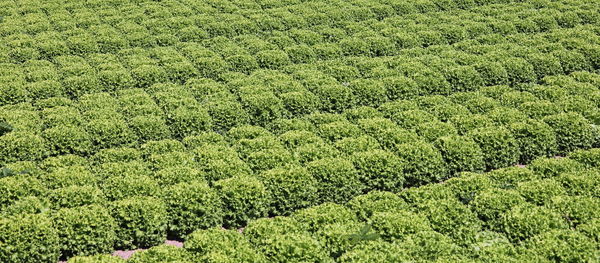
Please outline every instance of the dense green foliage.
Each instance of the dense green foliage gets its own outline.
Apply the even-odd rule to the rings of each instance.
[[[357,196],[344,204],[327,203],[295,211],[291,216],[281,216],[251,220],[246,227],[237,231],[215,228],[196,231],[190,235],[182,248],[159,246],[135,255],[131,262],[157,262],[155,258],[162,257],[166,260],[185,260],[191,257],[206,262],[221,260],[225,262],[351,262],[393,262],[397,261],[426,262],[436,261],[449,262],[495,262],[499,260],[506,262],[595,262],[600,244],[597,233],[600,201],[596,188],[574,190],[578,187],[571,181],[560,178],[577,172],[586,173],[599,173],[597,167],[587,168],[573,159],[565,158],[572,167],[570,171],[564,170],[549,178],[541,179],[544,175],[526,168],[512,167],[481,174],[465,173],[441,183],[406,189],[399,193],[376,191]],[[595,150],[580,151],[574,156],[587,156],[596,154]],[[538,159],[534,161],[539,167],[543,163],[549,168],[549,159]],[[506,185],[508,180],[519,181],[515,186]]]
[[[55,262],[61,251],[59,243],[59,236],[58,231],[54,226],[51,219],[45,214],[28,214],[24,213],[15,217],[8,217],[0,220],[0,261],[5,262]]]
[[[109,205],[111,209],[111,214],[119,227],[116,232],[117,238],[115,245],[118,248],[127,248],[148,247],[158,245],[164,242],[167,236],[167,213],[165,205],[160,199],[152,198],[147,198],[136,197],[132,198],[116,201]]]
[[[233,177],[215,182],[215,187],[220,194],[220,197],[223,202],[224,218],[224,225],[229,228],[238,228],[247,224],[249,220],[267,216],[267,209],[270,202],[267,190],[261,181],[253,177]]]
[[[106,253],[111,251],[115,243],[116,239],[117,224],[106,208],[94,205],[71,208],[63,208],[57,211],[54,220],[56,229],[59,237],[60,250],[63,256],[84,255],[90,255],[100,253]]]
[[[223,221],[223,202],[219,197],[217,192],[209,187],[206,183],[196,181],[192,181],[174,185],[164,190],[163,198],[165,202],[169,221],[168,226],[168,231],[175,236],[184,236],[199,228],[206,228],[221,225]]]
[[[187,261],[212,262],[313,262],[480,261],[484,262],[593,261],[591,253],[597,249],[600,148],[600,6],[592,1],[502,0],[429,0],[407,1],[375,0],[254,1],[238,0],[119,0],[103,1],[26,0],[0,1],[0,262],[56,262],[59,258],[79,262],[116,262],[115,257],[85,255],[159,245],[167,238],[188,239],[185,250],[161,246],[140,256],[133,262]],[[248,226],[246,234],[234,232]]]

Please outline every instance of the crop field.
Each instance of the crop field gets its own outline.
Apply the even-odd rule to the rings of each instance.
[[[323,262],[327,263],[448,262],[600,262],[600,1],[594,0],[105,0],[0,0],[0,263],[210,263]],[[125,250],[134,255],[125,259],[111,254]],[[183,241],[183,247],[170,244]]]

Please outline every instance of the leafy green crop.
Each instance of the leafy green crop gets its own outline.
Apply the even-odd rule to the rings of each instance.
[[[0,136],[1,136],[10,132],[13,131],[14,128],[12,126],[5,122],[0,122]]]
[[[355,245],[359,243],[369,241],[376,240],[380,237],[379,234],[375,233],[371,233],[372,227],[369,225],[364,225],[357,233],[344,235],[343,238],[348,239],[351,244]]]
[[[419,0],[415,1],[361,0],[262,1],[244,0],[123,0],[103,1],[23,0],[0,2],[0,219],[0,262],[29,261],[119,262],[123,260],[91,254],[158,245],[166,238],[190,239],[186,249],[157,247],[136,260],[154,262],[162,260],[214,262],[422,262],[503,262],[594,261],[583,255],[597,247],[597,211],[600,134],[600,6],[592,0]],[[578,251],[573,244],[585,242]],[[32,224],[20,225],[17,218]]]

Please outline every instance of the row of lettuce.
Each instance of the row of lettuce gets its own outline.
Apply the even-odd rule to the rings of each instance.
[[[505,168],[486,173],[464,173],[447,181],[395,192],[373,191],[340,203],[327,202],[308,208],[298,210],[289,215],[252,220],[244,229],[221,229],[219,215],[228,218],[228,211],[219,211],[220,207],[242,209],[249,215],[256,214],[265,201],[263,195],[251,180],[228,180],[217,182],[214,186],[228,193],[222,195],[223,204],[205,183],[191,182],[168,188],[162,199],[138,196],[107,203],[103,206],[95,204],[50,211],[32,198],[20,203],[20,209],[28,210],[37,205],[38,213],[22,213],[0,220],[0,259],[4,262],[56,262],[60,255],[108,253],[116,243],[120,247],[132,245],[150,246],[163,243],[167,237],[168,213],[174,212],[172,205],[204,210],[205,214],[195,214],[182,210],[177,212],[179,223],[190,219],[202,223],[195,232],[185,236],[184,248],[162,245],[135,254],[128,262],[416,262],[592,262],[600,257],[600,191],[600,149],[576,151],[565,158],[539,158],[526,168],[515,167]],[[119,258],[97,255],[88,257],[74,256],[68,262],[125,262]],[[236,211],[234,215],[239,217],[244,211]]]
[[[422,10],[430,12],[411,12],[417,9],[428,9],[411,7],[413,2],[390,1],[395,7],[375,1],[313,1],[301,3],[283,3],[283,7],[266,9],[248,6],[230,8],[226,10],[211,7],[217,1],[189,1],[184,4],[179,1],[163,1],[159,3],[152,1],[136,4],[106,2],[106,6],[88,6],[84,3],[55,0],[33,5],[28,1],[23,7],[29,9],[19,11],[18,7],[3,6],[4,19],[0,26],[0,34],[6,41],[2,49],[15,48],[2,57],[7,60],[21,62],[25,59],[44,58],[68,54],[81,54],[98,52],[113,53],[122,48],[168,46],[183,42],[199,42],[216,38],[256,39],[251,36],[267,39],[269,46],[329,44],[341,41],[355,41],[365,34],[381,43],[406,42],[411,34],[419,32],[423,35],[412,40],[418,46],[453,43],[491,33],[509,34],[514,33],[533,33],[546,31],[560,27],[572,27],[578,24],[597,24],[600,18],[597,5],[584,1],[514,1],[510,4],[488,4],[473,8],[456,8],[452,10]],[[15,2],[7,2],[3,5],[19,5]],[[177,10],[179,6],[188,10]],[[389,53],[370,53],[384,55]],[[404,48],[413,46],[399,45]],[[447,4],[453,1],[443,1]],[[432,1],[419,1],[425,3]]]
[[[5,167],[0,175],[0,262],[54,262],[59,258],[159,245],[168,237],[189,239],[184,250],[164,246],[146,252],[140,262],[163,259],[223,262],[299,261],[388,262],[424,259],[450,261],[500,255],[499,261],[536,261],[555,253],[559,261],[585,261],[593,246],[597,198],[597,172],[586,170],[597,164],[598,150],[577,153],[565,159],[538,159],[527,170],[512,168],[484,175],[474,174],[546,157],[600,146],[599,6],[581,1],[417,1],[150,1],[37,1],[0,2],[0,74],[0,164]],[[387,200],[381,205],[392,214],[378,215],[361,210],[361,203],[380,198]],[[492,243],[502,247],[483,256],[475,254]],[[482,205],[473,200],[485,189],[492,191]],[[244,235],[218,228],[234,229],[248,225]],[[579,252],[569,250],[576,241],[586,245]],[[562,230],[543,236],[525,240],[554,228]],[[405,223],[418,229],[402,233]],[[547,250],[530,249],[548,243]],[[460,177],[443,184],[435,184],[451,177]],[[102,255],[98,260],[119,260]],[[257,220],[266,216],[289,216]],[[583,206],[581,211],[565,211]]]
[[[457,92],[449,96],[416,96],[409,99],[386,102],[377,107],[357,106],[346,110],[339,114],[321,112],[307,106],[313,104],[300,94],[295,102],[288,105],[274,103],[276,95],[254,92],[264,86],[250,86],[240,91],[241,103],[234,100],[225,100],[205,106],[198,101],[193,91],[210,89],[221,90],[222,86],[207,80],[195,80],[188,87],[169,84],[153,85],[150,90],[128,89],[116,96],[103,93],[87,95],[76,101],[61,98],[3,106],[0,118],[13,127],[12,131],[1,135],[0,163],[6,164],[24,161],[39,162],[49,157],[73,154],[87,158],[114,148],[133,148],[137,151],[161,141],[178,140],[167,162],[147,152],[151,168],[155,170],[175,165],[177,161],[208,173],[211,179],[221,179],[232,176],[233,172],[214,172],[223,168],[208,166],[204,152],[220,152],[217,160],[238,160],[237,171],[259,172],[275,168],[291,162],[304,163],[328,157],[345,157],[361,151],[379,150],[411,161],[416,167],[421,160],[430,160],[431,172],[404,173],[409,177],[427,177],[433,173],[437,179],[462,171],[477,171],[499,168],[519,163],[526,163],[537,157],[558,155],[595,146],[599,143],[600,102],[599,75],[586,72],[576,72],[568,76],[544,77],[543,83],[513,88],[506,86],[486,86],[475,92]],[[291,109],[310,108],[303,115],[286,113]],[[256,121],[262,126],[248,126]],[[424,183],[436,180],[423,178]],[[205,144],[211,146],[196,149]]]
[[[161,2],[132,0],[75,2],[54,0],[50,1],[30,0],[26,2],[3,2],[0,15],[10,18],[26,16],[22,19],[11,22],[1,29],[3,34],[10,33],[9,28],[14,28],[16,32],[33,34],[54,29],[60,31],[77,27],[86,29],[99,24],[104,23],[115,26],[124,20],[134,21],[154,30],[153,33],[164,33],[165,28],[178,29],[189,27],[198,27],[205,35],[207,31],[216,36],[232,32],[261,34],[273,30],[290,30],[295,28],[320,25],[334,27],[346,23],[367,20],[384,19],[390,16],[426,13],[484,9],[506,7],[508,3],[518,6],[523,5],[522,1],[503,0],[465,1],[449,1],[439,2],[427,0],[408,2],[402,2],[386,0],[382,1],[251,1],[229,1],[225,0],[213,1],[170,0]],[[542,1],[527,2],[527,7],[536,9],[548,7],[558,8],[562,11],[571,7],[595,7],[583,1],[558,2]],[[585,14],[585,8],[579,8],[579,14]],[[157,19],[164,19],[166,23],[159,23]],[[314,12],[318,8],[320,12]]]
[[[476,42],[464,41],[454,46],[444,45],[427,48],[414,48],[399,56],[371,57],[339,55],[327,60],[313,61],[314,52],[310,49],[290,47],[287,53],[281,50],[269,50],[257,51],[256,55],[236,55],[223,59],[218,52],[228,52],[223,50],[212,51],[202,44],[190,43],[181,48],[165,47],[149,49],[126,49],[120,54],[91,53],[84,56],[58,56],[50,60],[31,59],[21,64],[3,63],[1,77],[2,82],[0,104],[4,105],[41,100],[58,97],[79,98],[83,95],[104,92],[116,94],[132,87],[147,89],[154,84],[168,82],[183,84],[188,83],[190,79],[205,78],[216,80],[228,88],[219,90],[234,93],[224,98],[222,93],[217,96],[210,96],[209,101],[239,99],[240,88],[258,80],[246,75],[255,71],[279,75],[286,74],[277,84],[282,87],[263,87],[262,92],[299,92],[319,103],[310,106],[320,110],[338,112],[356,104],[372,106],[385,101],[417,95],[448,94],[459,91],[474,91],[482,86],[535,83],[546,76],[569,74],[576,71],[593,71],[600,68],[599,48],[600,39],[590,27],[561,30],[535,37],[527,33],[513,38],[500,36]],[[216,90],[200,90],[205,98]],[[231,44],[226,41],[215,46],[219,49]],[[295,56],[303,57],[307,60],[295,60]],[[249,78],[255,81],[249,82],[240,81]],[[514,45],[515,39],[522,43]],[[268,71],[277,69],[280,73]]]
[[[110,125],[121,122],[115,109],[121,99],[104,94],[85,97],[74,106],[60,106],[49,122],[57,126],[55,137],[46,137],[23,131],[37,122],[24,121],[27,110],[19,109],[14,112],[15,130],[1,136],[4,145],[2,157],[10,169],[21,173],[0,178],[0,211],[10,232],[25,229],[19,222],[34,227],[19,234],[2,237],[9,244],[20,244],[42,225],[54,234],[44,237],[58,245],[59,250],[34,257],[17,246],[8,246],[6,255],[13,255],[9,262],[54,261],[58,255],[65,257],[108,252],[115,248],[136,248],[161,244],[167,236],[182,238],[195,230],[221,226],[228,228],[244,227],[251,220],[267,216],[289,215],[297,210],[325,203],[344,203],[361,194],[378,190],[398,193],[407,188],[439,182],[464,172],[478,172],[529,162],[539,157],[553,156],[599,146],[598,127],[587,119],[598,115],[596,75],[581,72],[568,77],[547,78],[548,82],[557,85],[536,85],[529,91],[520,91],[503,86],[487,87],[478,92],[461,92],[448,96],[425,96],[381,104],[380,108],[360,107],[340,113],[312,113],[301,118],[279,119],[265,127],[245,125],[233,128],[224,134],[208,131],[184,137],[181,141],[166,138],[141,144],[132,138],[93,152],[73,152],[90,146],[79,146],[84,139],[66,131],[81,129],[67,121],[77,120],[64,109],[83,110],[80,118],[106,116],[98,131],[111,143],[119,142],[127,133],[112,133]],[[584,164],[597,162],[598,155],[592,150],[587,154],[579,153],[575,159]],[[539,171],[549,160],[534,161],[530,169]],[[47,157],[44,148],[59,151]],[[597,177],[590,176],[588,182],[591,188]],[[136,103],[132,105],[146,107],[153,104]],[[52,128],[37,130],[45,135]],[[172,90],[165,90],[162,94],[177,94]],[[195,131],[194,126],[180,126]]]
[[[307,70],[320,70],[336,80],[318,83],[319,87],[307,87],[306,91],[320,98],[321,110],[340,111],[349,103],[370,104],[389,98],[362,98],[367,91],[351,94],[353,90],[341,84],[362,78],[407,77],[414,83],[405,84],[419,87],[387,94],[392,100],[407,93],[432,94],[447,94],[454,91],[474,90],[483,85],[530,83],[549,75],[566,74],[581,70],[594,70],[600,68],[599,47],[600,41],[596,31],[600,16],[583,15],[587,12],[597,15],[597,6],[578,5],[534,7],[526,2],[514,7],[507,5],[494,6],[487,9],[404,16],[392,16],[385,20],[368,19],[319,30],[310,27],[276,32],[266,31],[266,35],[246,34],[228,38],[221,33],[211,37],[186,41],[175,39],[163,45],[127,45],[127,37],[140,37],[146,39],[162,35],[123,17],[122,31],[104,28],[107,22],[99,19],[100,27],[89,31],[83,26],[63,31],[46,30],[33,36],[24,33],[5,36],[5,52],[0,52],[1,68],[0,105],[64,96],[74,98],[97,92],[114,92],[131,87],[146,88],[156,83],[171,82],[182,84],[191,78],[204,77],[223,82],[237,80],[258,69],[278,69],[290,74]],[[326,96],[334,96],[341,105],[331,105]],[[368,90],[381,96],[383,88],[375,87]],[[20,16],[7,18],[5,24],[9,26],[8,21],[21,21]],[[516,27],[514,21],[526,21],[527,25]],[[92,35],[88,32],[104,32],[105,37]],[[145,33],[133,32],[137,27],[150,31]],[[200,19],[199,25],[211,24]],[[168,23],[170,27],[183,23]],[[108,42],[103,44],[95,43],[103,40]],[[168,4],[158,8],[166,9]]]

